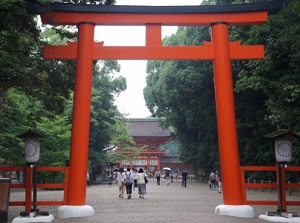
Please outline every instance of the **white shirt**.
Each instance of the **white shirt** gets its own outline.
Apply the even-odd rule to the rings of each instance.
[[[145,173],[138,173],[138,177],[137,182],[139,184],[145,184],[145,179],[144,179],[146,175]]]

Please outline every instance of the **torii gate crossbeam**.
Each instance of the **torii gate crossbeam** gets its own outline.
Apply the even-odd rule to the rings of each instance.
[[[238,42],[230,42],[228,27],[235,25],[246,25],[261,24],[267,20],[268,13],[275,13],[281,9],[284,0],[275,0],[275,1],[247,4],[203,6],[106,6],[85,5],[52,4],[52,12],[41,14],[43,24],[78,25],[78,43],[70,43],[66,46],[45,46],[44,53],[44,59],[77,59],[76,71],[72,128],[69,183],[67,205],[74,206],[85,206],[86,177],[88,150],[91,92],[92,68],[92,60],[107,59],[149,59],[166,60],[170,59],[179,60],[214,60],[214,74],[218,130],[223,189],[224,205],[246,205],[245,192],[240,181],[239,162],[233,89],[231,66],[231,60],[244,59],[263,59],[263,46],[243,46]],[[131,46],[127,47],[117,46],[108,47],[101,43],[93,43],[94,25],[133,25],[146,26],[146,46]],[[212,42],[206,42],[201,46],[162,46],[161,37],[161,29],[162,25],[187,26],[211,26],[212,32]]]

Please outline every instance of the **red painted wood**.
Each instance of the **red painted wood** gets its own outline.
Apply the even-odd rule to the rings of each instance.
[[[94,43],[93,60],[119,60],[123,59],[138,60],[144,59],[155,60],[214,60],[214,45],[208,42],[204,42],[203,46],[159,46],[154,43],[147,43],[151,46],[103,46],[103,43]],[[264,47],[260,45],[254,46],[243,46],[238,43],[240,42],[232,42],[230,45],[230,57],[232,60],[243,59],[262,59],[264,56]],[[50,46],[48,45],[44,46],[44,59],[76,59],[77,51],[77,44],[69,42],[67,46]]]
[[[231,65],[228,25],[229,24],[223,23],[212,25],[212,38],[214,46],[214,52],[215,56],[214,63],[214,76],[215,90],[217,117],[220,158],[220,163],[222,174],[223,193],[224,205],[243,205],[246,201],[243,195],[243,190],[240,175],[240,171],[238,147],[237,139],[235,111]]]
[[[43,24],[77,25],[84,21],[88,21],[97,25],[139,25],[146,26],[146,47],[133,46],[129,47],[104,47],[102,43],[94,44],[92,39],[93,29],[87,30],[80,27],[88,27],[88,25],[79,25],[79,36],[78,49],[75,43],[65,47],[45,47],[45,58],[68,59],[77,59],[77,64],[75,94],[71,148],[70,170],[68,200],[67,204],[74,205],[84,205],[84,199],[86,175],[88,144],[87,139],[89,132],[89,118],[88,120],[90,101],[92,59],[162,59],[187,60],[191,59],[198,60],[214,60],[215,85],[221,166],[223,182],[223,192],[224,204],[237,205],[247,204],[240,175],[239,160],[235,118],[231,63],[231,59],[257,59],[263,57],[263,46],[242,46],[238,43],[229,43],[228,25],[247,25],[260,24],[266,22],[268,11],[248,12],[242,12],[230,13],[178,13],[174,14],[136,13],[107,13],[57,12],[45,13],[41,15]],[[161,47],[161,25],[192,26],[212,26],[212,43],[205,43],[201,46],[175,46]],[[85,42],[85,50],[83,47]]]
[[[88,23],[82,23],[78,25],[78,45],[77,58],[75,82],[74,98],[71,135],[71,147],[69,171],[69,184],[67,199],[67,204],[70,205],[79,205],[77,206],[85,205],[86,199],[86,182],[87,176],[89,136],[90,124],[90,109],[91,99],[92,77],[93,68],[92,61],[94,34],[94,24]]]
[[[76,25],[83,21],[88,21],[93,23],[96,25],[124,25],[128,26],[135,25],[143,26],[147,24],[160,24],[164,26],[210,26],[213,22],[226,21],[230,26],[246,25],[261,24],[265,22],[267,18],[268,12],[266,11],[261,11],[259,12],[219,13],[195,14],[142,14],[138,13],[134,14],[128,13],[83,13],[61,12],[41,13],[41,19],[43,24],[72,25]]]

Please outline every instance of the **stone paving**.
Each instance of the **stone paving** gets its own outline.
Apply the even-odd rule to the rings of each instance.
[[[155,179],[150,179],[147,185],[147,193],[144,200],[138,198],[137,190],[133,192],[132,199],[127,199],[126,195],[123,200],[118,197],[118,189],[116,185],[108,186],[107,184],[95,185],[87,189],[87,200],[86,204],[92,206],[95,211],[95,215],[90,217],[83,218],[61,219],[56,218],[51,222],[56,223],[80,223],[85,222],[96,223],[100,222],[107,223],[164,223],[194,223],[198,222],[209,223],[258,223],[269,222],[258,218],[259,214],[264,214],[268,211],[276,211],[276,206],[253,206],[256,214],[255,218],[249,219],[225,216],[214,214],[215,207],[223,203],[222,198],[222,194],[219,194],[217,190],[209,190],[208,185],[194,182],[187,182],[187,188],[182,188],[180,181],[174,182],[167,186],[164,179],[161,180],[161,185],[157,187]],[[277,193],[273,191],[272,193],[251,190],[247,190],[247,195],[248,199],[257,200],[255,199],[277,200]],[[38,200],[62,200],[63,191],[50,191],[40,190],[38,193]],[[19,215],[19,211],[23,211],[23,207],[10,207],[9,212],[9,222]],[[11,191],[11,200],[17,200],[24,197],[24,192],[18,191]],[[37,207],[42,211],[48,211],[55,216],[57,207],[47,207]],[[288,211],[296,212],[300,215],[300,208],[296,206],[288,207]],[[295,193],[293,196],[289,196],[288,200],[299,200],[299,194]]]

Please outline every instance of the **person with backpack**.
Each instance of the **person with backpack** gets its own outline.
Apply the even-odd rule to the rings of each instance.
[[[123,176],[125,180],[126,189],[127,199],[131,199],[132,190],[133,174],[131,172],[129,167],[128,167],[126,172],[124,172],[124,176]]]
[[[160,172],[158,169],[155,174],[157,181],[157,185],[160,185]]]
[[[216,189],[217,183],[217,177],[214,170],[213,170],[210,175],[209,178],[211,184],[210,189],[211,191],[212,189],[215,190]]]

